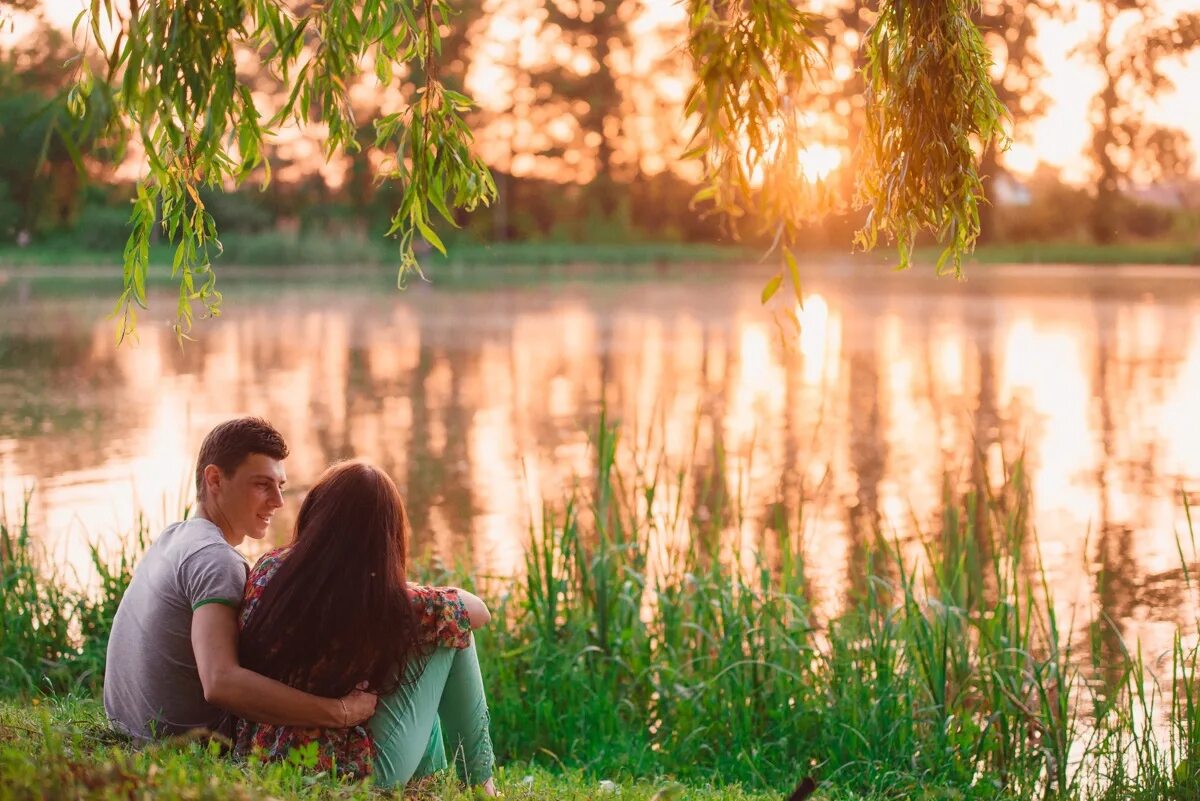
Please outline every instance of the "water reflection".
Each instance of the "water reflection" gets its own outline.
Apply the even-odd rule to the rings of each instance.
[[[357,454],[383,465],[406,492],[418,545],[500,577],[518,573],[529,525],[540,525],[540,498],[562,499],[574,480],[590,479],[589,434],[604,404],[642,455],[662,450],[689,472],[682,483],[668,477],[649,514],[662,534],[659,557],[680,546],[691,516],[726,515],[725,556],[747,563],[786,544],[763,534],[772,514],[805,512],[793,542],[806,544],[817,605],[830,609],[863,584],[868,550],[877,530],[904,535],[933,523],[944,487],[997,476],[1004,461],[1023,453],[1031,476],[1036,526],[1063,616],[1085,609],[1082,619],[1114,622],[1100,649],[1118,648],[1117,636],[1168,635],[1175,620],[1195,620],[1196,600],[1184,589],[1176,537],[1185,527],[1180,491],[1200,492],[1200,428],[1192,423],[1200,391],[1200,292],[1193,281],[1169,281],[1150,295],[1136,277],[1096,289],[1087,282],[985,279],[966,285],[830,277],[811,281],[797,335],[776,327],[758,304],[759,282],[565,286],[487,291],[419,289],[402,296],[372,289],[295,289],[269,299],[234,292],[224,316],[181,352],[167,328],[145,323],[137,348],[116,348],[103,306],[85,296],[60,298],[0,288],[0,488],[10,515],[32,485],[31,520],[57,562],[85,571],[90,539],[114,544],[142,509],[155,530],[189,501],[195,447],[212,424],[237,413],[263,413],[291,442],[289,504],[272,529],[274,541],[286,537],[303,491],[331,460]]]

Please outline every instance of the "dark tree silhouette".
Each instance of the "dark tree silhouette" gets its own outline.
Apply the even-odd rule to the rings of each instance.
[[[1047,106],[1047,98],[1040,85],[1043,64],[1034,44],[1038,21],[1061,11],[1058,0],[1026,0],[1022,2],[988,0],[980,5],[973,16],[982,31],[992,52],[995,63],[1001,65],[999,72],[993,72],[992,84],[998,98],[1006,107],[1010,116],[1014,133],[1030,121],[1044,114]],[[1001,151],[993,140],[983,151],[979,171],[991,198],[991,182],[1003,172]],[[995,208],[991,202],[980,205],[980,242],[995,240]]]
[[[595,164],[595,176],[590,189],[602,217],[611,218],[616,210],[618,200],[614,175],[614,156],[622,125],[622,94],[613,60],[614,48],[628,47],[630,35],[622,0],[582,0],[568,3],[557,0],[546,0],[542,5],[546,15],[543,23],[576,56],[566,63],[551,63],[531,71],[529,77],[531,87],[543,103],[574,119],[576,130],[575,140],[560,149],[556,144],[546,155],[563,156],[567,149],[582,150]],[[578,60],[589,62],[585,68],[579,69]]]
[[[98,121],[80,121],[69,113],[62,66],[74,56],[74,49],[62,33],[47,23],[37,8],[33,12],[35,24],[33,31],[9,51],[0,53],[0,238],[11,240],[19,231],[28,233],[43,227],[54,228],[71,222],[77,213],[87,171],[90,167],[89,151],[100,144]],[[98,92],[87,101],[96,109],[97,118],[106,113],[102,107],[108,99]]]
[[[1093,238],[1100,243],[1112,242],[1118,235],[1118,204],[1123,191],[1134,177],[1152,180],[1168,180],[1185,176],[1190,168],[1186,136],[1179,130],[1150,123],[1144,117],[1146,101],[1174,87],[1162,69],[1163,62],[1200,45],[1200,13],[1184,14],[1166,26],[1154,24],[1160,13],[1155,0],[1100,0],[1101,29],[1091,54],[1103,73],[1104,83],[1093,102],[1091,155],[1095,163],[1095,196],[1090,225]],[[1123,14],[1137,14],[1134,30],[1118,42],[1116,22]]]

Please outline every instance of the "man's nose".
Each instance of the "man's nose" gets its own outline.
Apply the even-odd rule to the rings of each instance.
[[[270,504],[275,508],[280,508],[283,504],[283,496],[281,487],[276,486],[270,496]]]

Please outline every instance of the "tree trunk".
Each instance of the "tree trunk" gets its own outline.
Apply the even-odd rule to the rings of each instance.
[[[1116,204],[1119,198],[1119,171],[1113,159],[1112,151],[1116,144],[1114,114],[1119,101],[1116,86],[1118,76],[1110,62],[1111,50],[1109,39],[1114,14],[1109,3],[1103,3],[1102,28],[1098,41],[1098,58],[1106,79],[1105,86],[1098,97],[1100,118],[1093,136],[1093,152],[1099,174],[1090,222],[1091,234],[1096,243],[1106,244],[1116,240]]]
[[[990,244],[998,239],[996,230],[995,181],[1000,171],[996,146],[991,142],[983,152],[979,169],[979,174],[984,183],[985,201],[980,204],[978,209],[980,232],[977,240],[978,244]]]
[[[600,210],[604,219],[611,219],[615,214],[617,205],[612,167],[614,148],[606,129],[606,121],[612,116],[619,115],[619,95],[609,62],[611,52],[610,41],[617,33],[616,26],[622,24],[617,16],[618,0],[609,0],[603,11],[596,12],[589,29],[596,40],[594,56],[598,64],[598,69],[588,101],[590,105],[586,118],[586,127],[599,133],[600,137],[597,153],[597,172],[592,188],[596,195]]]

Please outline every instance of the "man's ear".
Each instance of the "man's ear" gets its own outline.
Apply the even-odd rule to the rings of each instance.
[[[209,498],[213,497],[214,492],[218,492],[224,477],[218,465],[213,464],[209,464],[205,466],[203,473],[203,478],[205,489],[205,496]]]

